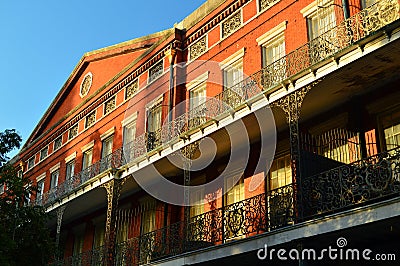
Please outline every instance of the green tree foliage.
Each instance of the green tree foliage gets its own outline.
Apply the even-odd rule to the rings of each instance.
[[[15,168],[11,165],[6,163],[0,169],[0,186],[5,186],[4,193],[0,195],[0,265],[7,265],[11,266],[18,265],[46,265],[54,253],[54,241],[50,236],[47,226],[49,216],[43,207],[30,204],[29,199],[30,195],[36,192],[37,188],[33,186],[28,178],[24,177],[19,177]],[[0,133],[0,164],[6,162],[7,158],[6,153],[10,152],[13,148],[18,148],[20,144],[21,138],[14,130],[7,130],[3,133]]]
[[[3,132],[0,132],[0,167],[6,162],[8,161],[7,153],[8,153],[14,149],[20,147],[20,144],[22,140],[21,136],[14,130],[16,129],[7,129]]]

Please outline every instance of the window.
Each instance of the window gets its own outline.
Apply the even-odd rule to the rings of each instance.
[[[397,111],[391,113],[391,114],[387,115],[381,119],[383,130],[386,149],[387,150],[391,150],[400,146],[400,112],[398,109]]]
[[[66,163],[66,179],[69,179],[73,177],[74,173],[75,164],[75,160],[72,160]]]
[[[272,190],[288,185],[292,183],[292,175],[291,164],[290,155],[285,155],[285,156],[278,158],[274,160],[271,166],[270,171],[269,189]]]
[[[95,226],[95,231],[94,238],[93,247],[96,248],[102,247],[105,243],[105,224],[103,223],[101,223]]]
[[[37,183],[37,190],[38,188],[36,199],[39,200],[42,198],[44,191],[44,183],[45,179],[44,178],[40,180]]]
[[[285,43],[284,34],[280,34],[273,39],[265,45],[263,47],[263,60],[264,66],[270,65],[275,62],[279,60],[281,58],[285,56]]]
[[[104,105],[104,115],[106,115],[113,111],[116,107],[116,97],[113,97],[113,98],[107,101]]]
[[[206,102],[206,82],[202,82],[201,84],[190,90],[190,108],[191,110],[195,109]]]
[[[50,189],[52,189],[56,188],[58,184],[59,170],[58,168],[57,170],[56,170],[52,172],[51,171],[50,182]]]
[[[70,140],[74,138],[78,135],[78,124],[75,124],[75,125],[71,127],[69,131],[69,135],[68,139]]]
[[[90,149],[89,149],[83,152],[82,169],[85,169],[92,165],[92,160],[93,148],[92,148]]]
[[[161,98],[147,110],[147,132],[148,136],[147,141],[147,146],[148,150],[152,150],[159,145],[160,138],[159,130],[160,131],[162,124],[162,98]]]
[[[40,161],[41,161],[47,157],[48,153],[48,146],[44,148],[40,151]]]
[[[113,136],[109,136],[111,137],[108,137],[102,141],[102,158],[104,158],[111,154],[112,153],[113,143]]]
[[[163,64],[163,60],[162,60],[156,64],[151,68],[149,70],[149,79],[148,77],[149,83],[153,81],[159,77],[159,76],[163,74],[164,69]]]
[[[59,150],[57,149],[61,148],[62,144],[62,136],[61,136],[57,138],[56,138],[54,142],[54,151]]]
[[[34,167],[35,163],[35,156],[32,156],[29,160],[28,158],[27,169],[28,170],[29,170]]]
[[[220,65],[221,69],[223,70],[224,88],[230,88],[234,85],[243,80],[243,58],[245,51],[244,47],[221,62]]]
[[[0,184],[0,194],[3,194],[5,189],[5,184]]]
[[[84,240],[84,235],[82,234],[77,234],[79,235],[75,235],[74,243],[73,248],[73,255],[77,255],[82,253]]]
[[[238,83],[243,80],[243,61],[240,59],[233,63],[228,67],[224,70],[224,84],[225,88],[230,88],[234,85]]]
[[[128,123],[124,126],[123,135],[124,140],[123,141],[125,147],[128,144],[133,142],[135,138],[136,132],[136,120],[135,120]]]
[[[316,1],[312,3],[308,6],[304,8],[300,11],[307,20],[308,34],[310,40],[314,39],[336,26],[336,19],[333,1],[328,0],[326,1]]]
[[[148,109],[147,113],[148,121],[147,120],[148,126],[148,132],[154,132],[161,128],[162,110],[162,99],[160,99]]]
[[[94,111],[92,112],[86,116],[85,127],[86,128],[88,128],[93,125],[96,121],[96,112]]]

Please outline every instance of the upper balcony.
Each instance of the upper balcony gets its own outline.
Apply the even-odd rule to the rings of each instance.
[[[149,132],[136,137],[134,141],[115,151],[110,155],[106,157],[45,193],[41,199],[37,199],[36,203],[48,206],[83,186],[96,177],[110,170],[119,168],[124,165],[133,163],[149,157],[178,141],[188,139],[190,135],[201,130],[240,109],[247,107],[250,102],[254,102],[262,95],[271,93],[282,87],[286,88],[303,77],[311,73],[315,76],[317,69],[333,62],[338,63],[339,59],[347,53],[360,49],[364,49],[365,45],[380,34],[391,36],[393,30],[398,27],[399,9],[399,2],[395,0],[379,1],[374,5],[363,10],[328,31],[260,70],[236,85],[223,91],[212,99],[165,124],[155,132]]]

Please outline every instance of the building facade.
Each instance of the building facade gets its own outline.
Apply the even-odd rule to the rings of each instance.
[[[272,263],[282,265],[321,265],[319,260],[311,257],[282,260],[279,256],[263,257],[269,248],[301,251],[331,246],[342,248],[337,239],[345,240],[352,247],[384,253],[389,257],[397,251],[400,228],[399,178],[400,95],[397,89],[400,81],[400,6],[398,0],[228,0],[209,0],[171,29],[87,53],[81,59],[19,153],[16,166],[38,186],[39,192],[31,197],[31,203],[45,206],[55,217],[49,226],[55,237],[60,253],[54,260],[54,265],[218,265],[225,262],[240,265]],[[339,263],[354,265],[354,261],[343,260]],[[324,263],[338,263],[331,259]]]

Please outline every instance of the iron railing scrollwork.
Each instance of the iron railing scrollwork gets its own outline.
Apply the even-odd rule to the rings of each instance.
[[[382,153],[345,165],[340,166],[313,176],[303,178],[301,182],[301,202],[303,209],[303,216],[305,218],[327,213],[336,212],[348,208],[352,208],[357,205],[373,201],[392,196],[398,196],[400,192],[400,147],[391,151]]]
[[[124,156],[127,163],[131,162],[151,151],[180,137],[184,134],[199,127],[223,114],[227,113],[254,97],[278,85],[297,74],[329,58],[398,19],[400,6],[398,0],[381,0],[355,14],[324,33],[288,54],[263,68],[249,77],[229,88],[224,89],[221,93],[212,98],[208,98],[206,102],[166,123],[156,132],[146,132],[136,137],[133,142],[124,145]],[[103,163],[96,164],[76,175],[59,186],[43,195],[42,199],[37,200],[37,204],[47,204],[64,195],[84,182],[106,167]],[[274,1],[264,1],[268,5]]]
[[[102,247],[95,248],[81,253],[76,255],[65,258],[61,260],[56,260],[49,264],[49,266],[79,266],[83,265],[88,266],[92,266],[105,265],[105,261],[106,257],[105,258],[106,251],[105,246],[100,246]]]
[[[67,194],[80,186],[92,178],[110,169],[118,168],[125,164],[122,148],[116,150],[99,161],[84,169],[80,172],[74,175],[58,185],[57,187],[51,189],[42,195],[42,197],[36,200],[36,204],[41,205],[47,205],[52,203],[59,198]]]

